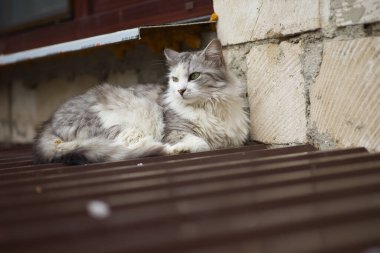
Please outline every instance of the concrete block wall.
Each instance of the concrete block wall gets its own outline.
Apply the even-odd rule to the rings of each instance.
[[[284,145],[310,143],[322,149],[341,147],[363,146],[372,151],[380,151],[380,0],[214,0],[214,10],[219,16],[217,33],[222,42],[227,63],[234,72],[246,83],[250,108],[251,128],[250,139],[275,145]]]

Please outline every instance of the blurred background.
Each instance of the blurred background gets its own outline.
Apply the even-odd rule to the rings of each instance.
[[[104,35],[123,30],[144,26],[167,24],[174,24],[169,27],[154,27],[139,35],[141,40],[134,40],[103,46],[86,47],[78,51],[34,59],[24,59],[16,63],[0,63],[0,144],[19,143],[28,143],[32,141],[38,125],[47,120],[56,107],[68,98],[81,93],[91,87],[104,82],[109,82],[116,85],[125,86],[137,83],[165,83],[166,68],[162,52],[166,46],[179,50],[198,49],[215,36],[214,28],[208,24],[191,25],[185,28],[177,29],[180,25],[208,21],[213,11],[212,1],[208,0],[45,0],[0,0],[0,55],[8,56],[17,53],[99,35]]]

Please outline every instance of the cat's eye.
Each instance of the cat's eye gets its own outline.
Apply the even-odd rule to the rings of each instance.
[[[178,82],[178,78],[173,76],[172,79],[173,82]]]
[[[190,73],[189,80],[196,80],[198,77],[199,79],[199,77],[201,73],[197,72],[195,72],[191,74]]]

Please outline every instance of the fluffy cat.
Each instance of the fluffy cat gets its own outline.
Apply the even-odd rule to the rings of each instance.
[[[179,53],[168,48],[164,51],[169,68],[169,84],[165,92],[159,85],[138,85],[127,88],[122,88],[104,84],[91,89],[82,95],[72,98],[59,107],[48,122],[44,123],[35,139],[34,148],[35,163],[62,162],[72,164],[78,164],[96,162],[116,161],[148,156],[212,150],[221,148],[242,146],[247,139],[249,128],[247,107],[243,87],[225,65],[219,40],[212,40],[204,50],[196,52],[185,52]]]

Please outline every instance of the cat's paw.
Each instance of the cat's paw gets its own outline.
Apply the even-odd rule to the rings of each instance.
[[[191,148],[188,146],[181,143],[178,143],[174,145],[166,144],[165,147],[165,151],[166,153],[171,155],[185,153],[189,153],[191,152]]]

